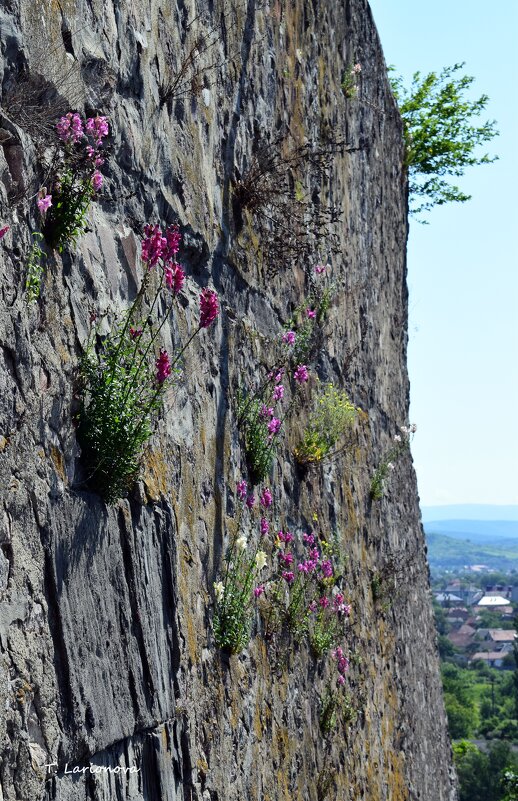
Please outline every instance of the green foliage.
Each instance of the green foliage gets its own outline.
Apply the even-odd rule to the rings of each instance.
[[[156,334],[150,326],[144,326],[141,336],[133,338],[130,332],[129,318],[112,333],[97,347],[90,341],[81,360],[82,402],[79,418],[78,436],[87,473],[87,481],[90,487],[101,494],[107,502],[112,503],[125,494],[138,474],[143,447],[151,435],[153,418],[161,407],[165,384],[157,384],[154,363],[149,357]]]
[[[94,192],[91,176],[82,172],[78,167],[74,169],[70,167],[61,172],[52,192],[53,204],[47,213],[44,228],[45,237],[50,246],[57,248],[61,253],[66,245],[75,244],[77,239],[84,231],[86,227],[86,217]]]
[[[391,81],[404,123],[405,151],[405,161],[409,174],[409,192],[415,203],[411,208],[411,213],[418,213],[450,201],[463,202],[471,198],[446,180],[443,176],[463,176],[466,167],[493,162],[496,158],[488,155],[476,155],[477,148],[492,139],[498,134],[495,121],[487,121],[480,125],[475,122],[485,109],[489,99],[485,94],[473,101],[466,96],[474,80],[473,77],[458,74],[465,64],[460,63],[445,68],[439,73],[432,72],[424,76],[415,72],[410,88],[404,88],[402,77],[392,77]]]
[[[339,689],[334,689],[329,683],[320,701],[319,723],[321,732],[326,737],[335,730],[339,721],[343,724],[355,723],[357,716],[357,711],[354,706],[350,695]]]
[[[264,405],[263,394],[256,398],[252,398],[240,395],[238,399],[238,419],[244,433],[244,446],[251,483],[257,484],[264,480],[269,474],[273,463],[277,435],[271,436],[268,430],[269,418],[262,412]]]
[[[43,239],[43,235],[37,231],[32,234],[34,241],[29,253],[27,263],[26,294],[27,302],[31,303],[39,298],[41,286],[41,282],[44,270],[44,263],[46,259],[46,255],[40,246],[39,242]]]
[[[350,63],[343,75],[341,85],[342,91],[347,99],[354,99],[358,93],[358,86],[359,76],[361,73],[361,66],[358,64],[354,65]]]
[[[454,759],[460,786],[459,790],[459,801],[513,801],[514,782],[511,777],[506,787],[506,774],[515,773],[518,768],[518,759],[512,752],[509,744],[501,741],[492,743],[487,754],[482,752],[472,743],[462,740],[453,744]]]
[[[260,571],[257,561],[259,555],[266,556],[261,552],[254,551],[252,555],[248,554],[246,539],[241,536],[234,540],[226,553],[224,579],[214,585],[216,596],[216,605],[213,622],[215,640],[218,646],[235,654],[243,650],[249,641],[252,622],[252,588]]]
[[[402,434],[395,435],[392,446],[383,456],[371,480],[370,489],[370,498],[375,501],[383,499],[385,483],[391,472],[395,469],[395,465],[404,452],[408,450],[411,438],[417,428],[413,423],[410,427],[402,426],[401,429]]]
[[[300,463],[307,463],[320,461],[330,454],[339,440],[353,427],[359,411],[351,402],[346,392],[337,390],[333,385],[329,383],[320,395],[311,414],[300,444],[295,450],[295,456]]]

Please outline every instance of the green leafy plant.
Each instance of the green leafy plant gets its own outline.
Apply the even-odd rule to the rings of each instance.
[[[253,594],[252,590],[260,572],[266,564],[266,554],[256,548],[249,552],[246,538],[241,535],[234,539],[225,556],[225,564],[224,579],[215,584],[216,604],[213,623],[214,635],[218,647],[226,649],[235,654],[243,650],[249,641],[253,615],[252,610]]]
[[[371,480],[370,489],[370,496],[372,500],[381,500],[384,494],[385,484],[389,476],[395,469],[396,463],[403,453],[407,451],[410,445],[411,438],[416,430],[415,424],[408,426],[401,426],[401,434],[396,434],[393,439],[393,445],[384,455]]]
[[[143,284],[132,306],[112,332],[100,340],[95,329],[86,346],[80,367],[82,388],[78,435],[89,486],[111,503],[124,495],[138,474],[143,447],[151,435],[154,421],[162,404],[164,394],[178,370],[178,364],[186,348],[201,329],[209,326],[218,314],[217,294],[207,289],[202,291],[200,299],[200,322],[187,342],[172,359],[163,348],[156,354],[156,345],[160,331],[168,319],[186,277],[175,259],[180,239],[178,229],[172,225],[163,236],[158,226],[146,226],[146,235],[142,248],[147,267]],[[165,313],[154,323],[153,313],[164,293],[167,300]],[[154,280],[156,289],[150,306],[145,305],[146,293]],[[162,269],[159,277],[154,269],[160,260]]]
[[[354,723],[357,718],[357,711],[354,706],[351,697],[339,686],[335,688],[329,683],[326,688],[324,694],[320,700],[320,706],[319,721],[320,729],[323,735],[327,736],[333,732],[336,728],[339,720],[344,724]]]
[[[56,128],[61,145],[56,151],[51,171],[51,190],[48,195],[46,186],[40,189],[37,204],[44,220],[43,233],[48,244],[61,252],[67,246],[74,243],[86,228],[86,217],[92,199],[101,188],[103,183],[103,177],[99,170],[104,161],[101,151],[103,139],[110,133],[106,117],[98,116],[83,120],[79,114],[70,112],[58,121]]]
[[[497,157],[486,154],[476,155],[477,147],[492,140],[498,134],[495,121],[487,121],[479,125],[475,121],[483,112],[489,100],[485,94],[476,100],[470,100],[466,95],[474,80],[471,76],[458,74],[465,64],[459,63],[443,69],[440,73],[432,72],[425,75],[415,72],[410,88],[406,88],[401,77],[391,76],[391,83],[404,123],[405,161],[409,176],[409,190],[412,203],[410,212],[416,214],[450,201],[463,202],[471,198],[460,189],[446,180],[443,176],[462,176],[467,167],[494,162]]]
[[[41,284],[44,268],[44,263],[46,259],[46,254],[39,245],[44,236],[39,232],[32,233],[34,240],[33,244],[29,252],[27,263],[26,294],[27,302],[31,303],[38,299],[40,294]]]
[[[359,409],[352,404],[346,392],[336,389],[332,384],[328,384],[319,394],[300,443],[295,449],[295,457],[301,464],[321,461],[331,454],[339,441],[347,432],[351,430],[357,418]]]
[[[342,76],[341,88],[346,98],[353,99],[357,96],[359,88],[359,77],[361,73],[361,65],[358,63],[354,64],[350,64]]]
[[[249,473],[252,483],[256,484],[264,481],[270,472],[274,459],[276,444],[281,427],[280,419],[269,413],[269,409],[274,409],[264,401],[271,401],[271,385],[266,392],[262,393],[259,397],[251,398],[241,394],[238,401],[238,419],[244,433],[244,445]]]

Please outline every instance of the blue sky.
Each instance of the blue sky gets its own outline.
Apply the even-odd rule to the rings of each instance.
[[[436,0],[432,5],[406,0],[371,0],[371,6],[388,64],[393,64],[407,81],[415,71],[427,72],[464,61],[464,73],[475,76],[472,96],[489,95],[490,99],[484,119],[496,119],[500,133],[485,149],[500,156],[496,163],[473,168],[456,183],[474,198],[464,204],[448,204],[427,214],[428,226],[411,219],[408,252],[408,280],[410,293],[409,366],[411,385],[411,420],[419,426],[412,446],[422,505],[473,503],[490,504],[518,504],[518,251],[516,241],[518,230],[518,45],[518,0],[500,0],[492,6],[481,0]]]

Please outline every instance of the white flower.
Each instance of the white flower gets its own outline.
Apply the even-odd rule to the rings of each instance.
[[[267,557],[265,552],[263,551],[258,551],[255,558],[256,565],[258,570],[262,570],[266,565],[267,561]]]
[[[411,433],[415,433],[417,429],[417,427],[415,423],[410,426],[410,431]]]
[[[399,443],[400,442],[402,441],[401,435],[397,434],[395,435],[394,436],[394,441]]]
[[[395,465],[391,462],[388,462],[387,464],[387,468],[391,470],[393,470],[395,469]]]
[[[400,429],[404,434],[408,434],[409,433],[409,429],[405,426],[401,426]]]
[[[353,67],[354,68],[352,70],[353,74],[357,74],[361,73],[362,68],[360,63],[356,63]]]
[[[246,537],[242,534],[236,541],[236,546],[239,550],[243,551],[246,549],[247,543]]]
[[[223,598],[224,594],[224,585],[222,581],[221,581],[214,583],[214,589],[216,598],[219,603]]]

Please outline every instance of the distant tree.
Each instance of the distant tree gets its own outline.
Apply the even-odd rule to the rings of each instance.
[[[405,163],[409,173],[410,212],[416,214],[451,201],[464,203],[471,197],[447,181],[443,176],[462,176],[467,167],[492,162],[498,157],[486,155],[476,155],[477,148],[492,139],[498,134],[495,121],[487,121],[481,125],[475,125],[474,120],[482,114],[489,100],[488,95],[483,95],[477,100],[469,100],[466,95],[475,78],[466,75],[458,76],[465,63],[459,63],[443,69],[440,73],[432,72],[422,76],[420,72],[415,72],[410,88],[404,88],[402,77],[390,76],[392,86],[404,123],[405,151]]]

